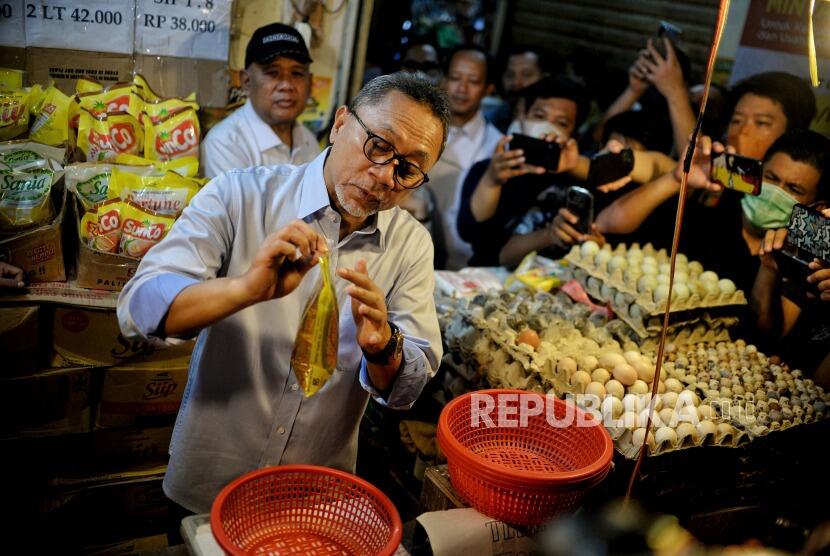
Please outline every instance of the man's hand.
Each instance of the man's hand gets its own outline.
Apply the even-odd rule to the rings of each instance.
[[[558,142],[561,148],[559,161],[557,171],[557,173],[570,172],[577,166],[580,156],[577,141],[572,138],[565,140],[560,139],[554,135],[548,135],[545,139],[549,141],[553,141]]]
[[[261,246],[249,270],[241,278],[241,282],[248,298],[255,303],[285,296],[294,291],[308,271],[318,263],[320,256],[329,252],[325,237],[317,233],[303,220],[295,220],[282,229],[268,236]]]
[[[0,288],[19,289],[25,287],[24,274],[22,269],[4,262],[0,262]]]
[[[723,187],[711,180],[711,160],[713,155],[717,155],[727,150],[731,151],[731,148],[727,149],[719,142],[712,142],[711,138],[702,135],[698,137],[697,145],[689,172],[688,183],[689,187],[699,189],[703,189],[713,191],[721,191]],[[688,148],[688,146],[683,150],[680,160],[674,170],[674,177],[677,182],[680,182],[683,168],[683,159]]]
[[[830,301],[830,267],[825,263],[819,259],[815,259],[809,264],[809,268],[814,271],[814,272],[807,277],[807,281],[812,284],[815,284],[819,292],[819,296],[821,300],[826,302]]]
[[[548,229],[554,244],[566,248],[574,244],[592,240],[603,246],[605,239],[595,224],[592,224],[591,232],[587,234],[583,234],[573,227],[580,219],[566,208],[560,208],[556,216],[549,226]]]
[[[524,156],[524,151],[520,149],[510,150],[505,150],[508,143],[512,140],[513,136],[509,135],[500,139],[497,145],[486,172],[491,181],[498,185],[502,185],[512,178],[532,173],[537,174],[544,174],[546,170],[544,168],[525,164],[526,160]]]
[[[629,90],[639,97],[648,89],[649,85],[646,76],[640,68],[639,57],[628,70],[629,82]]]
[[[391,336],[391,330],[388,324],[388,314],[384,294],[368,275],[366,261],[360,258],[354,269],[340,268],[337,272],[340,277],[352,283],[346,291],[351,296],[353,317],[357,328],[357,341],[361,348],[370,354],[378,353],[389,343]]]
[[[638,74],[643,75],[648,82],[655,86],[662,96],[669,98],[679,93],[683,93],[686,87],[680,65],[678,61],[672,44],[668,39],[663,38],[666,50],[666,58],[662,57],[650,39],[647,43],[647,48],[641,54],[635,65]]]
[[[787,228],[767,230],[761,244],[759,251],[760,261],[764,268],[777,273],[778,267],[776,262],[773,256],[773,252],[782,248],[788,232]]]
[[[597,186],[596,189],[603,193],[609,193],[620,189],[632,181],[632,177],[628,175],[611,182]],[[603,150],[599,154],[610,152],[616,154],[618,154],[623,151],[626,147],[624,144],[614,139],[610,139],[606,144]]]

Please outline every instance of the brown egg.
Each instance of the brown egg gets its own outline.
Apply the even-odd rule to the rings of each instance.
[[[538,348],[540,341],[539,335],[532,329],[525,329],[517,336],[516,340],[516,344],[520,344],[524,343],[532,347],[534,350]]]
[[[631,365],[624,363],[613,368],[613,377],[622,384],[626,386],[632,386],[638,379],[638,375],[636,370]]]

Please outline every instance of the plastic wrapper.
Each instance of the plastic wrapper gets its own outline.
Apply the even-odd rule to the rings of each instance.
[[[327,255],[320,258],[320,279],[316,290],[304,312],[293,348],[291,362],[294,373],[305,396],[310,397],[322,388],[336,370],[339,338],[339,312],[336,294],[331,277],[330,263]]]
[[[173,216],[178,216],[198,191],[201,185],[201,180],[184,177],[174,172],[168,172],[161,176],[142,176],[127,172],[117,167],[112,171],[107,194],[108,198],[120,198],[125,201],[132,202],[156,213]]]
[[[193,157],[198,158],[201,139],[199,122],[196,111],[189,107],[183,110],[157,122],[153,122],[150,117],[143,118],[144,134],[144,156],[149,159],[167,161],[179,158]]]
[[[10,232],[47,223],[54,217],[54,210],[50,196],[52,186],[60,177],[63,172],[56,172],[49,167],[47,160],[40,160],[13,169],[8,167],[0,171],[0,231]]]
[[[35,118],[29,131],[29,139],[48,145],[60,145],[68,142],[68,110],[71,99],[51,84],[45,91],[41,100],[34,108],[33,113]]]
[[[75,87],[75,93],[81,94],[100,91],[104,89],[104,85],[100,82],[92,78],[88,77],[82,77],[77,79]]]
[[[55,147],[29,141],[11,141],[0,144],[0,168],[5,167],[14,169],[38,161],[46,161],[50,169],[58,171],[63,169],[61,165],[65,157],[66,148]]]
[[[91,218],[84,222],[82,217],[81,228],[82,239],[86,227],[89,235],[87,244],[92,248],[102,252],[113,253],[118,252],[121,241],[124,214],[126,205],[123,201],[117,199],[103,202],[95,207],[96,220],[94,226],[90,224]]]
[[[109,182],[114,168],[140,176],[155,176],[159,177],[164,174],[151,164],[141,165],[98,163],[87,162],[69,165],[65,170],[65,181],[67,189],[76,195],[85,210],[89,210],[96,204],[108,199]],[[120,155],[115,157],[115,161],[120,162],[120,157],[129,155]],[[138,157],[129,156],[129,159],[145,160]]]
[[[175,221],[174,217],[156,213],[131,202],[125,202],[121,215],[122,225],[119,251],[124,255],[135,258],[141,258],[155,245],[159,243],[167,234]],[[99,229],[101,224],[99,219]]]
[[[0,140],[8,140],[25,134],[28,130],[30,110],[40,99],[43,93],[40,85],[31,88],[19,89],[0,90]]]
[[[139,154],[142,143],[142,130],[135,117],[125,112],[107,115],[97,115],[82,108],[79,123],[77,145],[84,154],[87,161],[107,161],[113,159],[118,153]]]
[[[20,70],[8,68],[0,68],[0,89],[4,90],[21,89],[23,88],[23,78],[24,72]]]
[[[163,174],[169,171],[175,172],[183,176],[194,178],[198,175],[199,163],[198,158],[192,157],[177,158],[169,161],[151,160],[136,155],[120,154],[115,157],[115,162],[120,164],[136,166],[152,166],[159,174]]]

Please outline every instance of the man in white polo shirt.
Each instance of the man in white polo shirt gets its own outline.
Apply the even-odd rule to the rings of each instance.
[[[309,162],[320,152],[319,144],[313,134],[296,120],[304,110],[310,94],[312,75],[309,67],[312,61],[307,47],[300,33],[292,27],[278,22],[256,29],[246,49],[245,68],[241,74],[241,84],[249,101],[209,131],[201,149],[201,164],[205,176],[211,178],[230,169],[266,165],[289,164],[299,165]]]

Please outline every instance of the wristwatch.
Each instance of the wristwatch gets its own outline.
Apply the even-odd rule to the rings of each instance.
[[[385,365],[400,355],[403,349],[403,335],[399,328],[392,322],[388,322],[391,331],[391,335],[389,341],[383,349],[375,354],[371,354],[363,350],[364,357],[367,362],[379,365]]]

